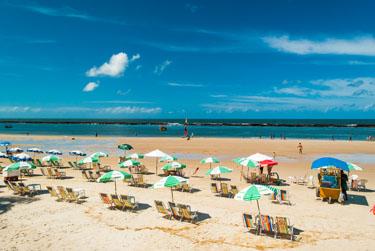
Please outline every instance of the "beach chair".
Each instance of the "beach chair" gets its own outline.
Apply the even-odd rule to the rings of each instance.
[[[155,201],[155,206],[158,212],[163,215],[163,218],[166,218],[170,220],[172,218],[172,214],[170,210],[169,210],[165,207],[163,202],[161,201],[159,201],[155,200],[154,203]]]
[[[192,190],[192,189],[188,183],[182,183],[181,187],[181,191],[184,192],[190,192],[191,194]]]
[[[230,194],[233,199],[235,195],[239,192],[237,186],[235,185],[231,185],[231,187]]]
[[[258,177],[256,172],[251,172],[250,174],[249,183],[253,183],[251,184],[256,183],[258,182]]]
[[[65,177],[66,177],[66,173],[63,171],[61,171],[56,168],[53,169],[53,170],[55,174],[55,178],[57,179],[61,179]]]
[[[366,183],[369,181],[365,179],[359,179],[357,183],[357,190],[360,191],[366,191]]]
[[[171,202],[168,202],[169,208],[173,218],[178,219],[176,220],[180,220],[181,218],[181,216],[179,214],[179,210],[175,203]]]
[[[268,183],[268,179],[266,174],[261,174],[259,177],[259,183],[262,184],[267,184]]]
[[[56,178],[56,176],[54,172],[53,172],[51,167],[47,167],[46,169],[47,173],[47,178]]]
[[[89,176],[87,172],[85,170],[82,170],[81,174],[82,172],[82,177],[88,181],[91,182],[93,181]]]
[[[36,161],[39,167],[44,167],[44,165],[40,159],[36,159]]]
[[[120,210],[125,210],[126,207],[124,203],[119,199],[118,195],[112,194],[111,197],[112,201],[114,204],[115,208],[116,208]]]
[[[294,238],[294,229],[293,225],[291,225],[288,218],[284,217],[277,217],[276,215],[275,220],[275,229],[276,233],[275,237],[282,236],[288,236],[293,242]]]
[[[243,222],[245,227],[246,227],[249,232],[255,232],[257,235],[259,232],[259,221],[258,223],[256,219],[257,218],[253,219],[253,216],[249,214],[245,214],[244,212],[243,217]]]
[[[146,182],[145,184],[144,177],[141,173],[139,176],[138,174],[138,179],[137,183],[138,181],[138,186],[143,187],[147,187],[148,185]]]
[[[107,194],[103,193],[99,193],[101,199],[104,205],[105,205],[110,209],[114,209],[114,204],[110,197]]]
[[[31,189],[27,186],[25,186],[25,184],[21,182],[19,182],[18,185],[22,191],[22,194],[25,195],[29,196],[30,197],[35,195],[37,191],[33,189]]]
[[[95,176],[93,172],[94,171],[88,171],[88,175],[90,180],[93,181],[97,181],[95,180],[99,177],[101,177],[97,175],[97,172]]]
[[[79,204],[84,202],[84,200],[83,200],[74,192],[72,188],[68,188],[68,186],[66,189],[67,193],[71,200],[71,201],[76,203]]]
[[[191,211],[190,207],[189,206],[180,204],[181,205],[178,205],[179,210],[180,220],[181,221],[185,220],[194,224],[195,224],[198,219],[198,212],[196,211]]]
[[[261,215],[260,218],[260,227],[259,232],[260,234],[264,233],[270,235],[274,235],[272,236],[276,237],[275,226],[274,227],[274,222],[272,217],[268,215]]]
[[[125,204],[125,208],[130,210],[134,212],[138,207],[138,203],[135,201],[135,197],[133,196],[126,196],[126,197],[122,195],[121,194],[121,198],[124,204]]]
[[[290,200],[289,192],[285,190],[279,190],[278,196],[279,198],[279,203],[281,204],[285,204],[292,205],[291,201]]]
[[[315,188],[314,180],[314,176],[310,175],[307,180],[307,187],[311,189]]]
[[[211,188],[211,192],[215,194],[218,194],[219,192],[218,187],[217,189],[217,184],[215,183],[211,183],[211,187],[209,188]]]
[[[147,174],[149,172],[145,165],[141,165],[139,168],[139,172],[142,174]]]
[[[59,202],[62,201],[62,198],[54,188],[50,186],[46,186],[46,187],[48,191],[51,196],[52,197],[56,197],[57,199],[55,200]]]
[[[13,187],[12,183],[6,180],[4,180],[4,182],[8,189],[12,191],[14,195],[15,194],[19,194],[19,191],[15,188]]]
[[[58,190],[60,195],[62,199],[63,200],[68,202],[72,202],[73,201],[73,197],[72,199],[67,192],[64,187],[60,186],[57,186],[57,190]]]
[[[226,183],[221,183],[221,191],[220,195],[223,197],[231,197],[231,195],[228,188],[228,184]]]
[[[75,169],[75,167],[71,161],[68,161],[69,168],[70,167],[72,168]]]
[[[42,167],[40,167],[41,174],[44,176],[48,176],[45,169]]]
[[[23,195],[23,190],[14,182],[9,182],[10,188],[11,186],[14,192],[14,194],[19,195]]]

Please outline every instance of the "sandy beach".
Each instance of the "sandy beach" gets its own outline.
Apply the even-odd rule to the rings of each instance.
[[[84,188],[87,197],[86,202],[80,204],[57,202],[47,192],[30,198],[13,195],[0,181],[0,250],[143,250],[147,249],[162,250],[277,250],[285,249],[302,250],[373,250],[375,243],[375,216],[369,212],[371,206],[375,204],[375,142],[357,141],[287,140],[224,138],[194,138],[189,141],[179,138],[75,137],[75,141],[68,136],[37,136],[1,135],[2,139],[12,141],[15,145],[25,149],[32,146],[48,149],[56,148],[64,152],[63,163],[76,159],[64,153],[70,150],[80,149],[90,153],[100,150],[109,153],[110,157],[102,159],[102,164],[109,165],[117,171],[118,156],[123,153],[116,148],[119,143],[130,143],[134,148],[133,152],[144,153],[157,149],[178,157],[180,162],[186,164],[185,175],[190,178],[189,184],[198,191],[192,193],[174,192],[175,202],[188,204],[201,213],[201,220],[196,224],[164,219],[155,209],[154,200],[161,200],[167,203],[170,199],[169,189],[135,188],[121,182],[117,187],[120,194],[133,195],[142,208],[135,213],[107,209],[100,200],[99,192],[114,193],[114,183],[99,183],[86,181],[78,170],[64,169],[69,178],[60,180],[48,179],[37,169],[34,177],[26,177],[23,182],[27,184],[41,184],[42,188],[59,185],[75,188]],[[354,173],[368,180],[366,192],[349,191],[349,201],[344,205],[327,203],[316,199],[314,189],[288,182],[282,189],[290,191],[292,206],[272,203],[267,197],[260,199],[261,212],[273,216],[287,216],[298,232],[295,241],[255,235],[246,231],[242,222],[242,213],[257,213],[256,203],[218,197],[211,193],[209,185],[212,181],[205,174],[210,166],[198,163],[200,159],[209,156],[215,156],[221,160],[221,164],[233,168],[233,172],[224,176],[230,180],[224,182],[235,185],[240,189],[248,186],[240,177],[240,169],[231,160],[236,157],[247,156],[257,152],[272,156],[274,151],[279,165],[274,168],[285,181],[290,176],[316,175],[317,171],[310,170],[311,163],[314,159],[325,156],[331,156],[353,162],[362,167],[363,171]],[[150,172],[155,172],[155,158],[146,158],[141,160]],[[154,174],[143,176],[146,182],[152,184],[163,178]],[[302,155],[298,154],[297,146],[299,142],[303,143],[304,151]],[[2,167],[9,164],[8,160],[0,159]],[[195,177],[190,177],[197,167],[201,168]]]

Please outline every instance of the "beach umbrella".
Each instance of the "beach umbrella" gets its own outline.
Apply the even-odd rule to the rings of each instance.
[[[8,155],[2,152],[0,152],[0,158],[8,158]]]
[[[22,153],[23,151],[24,150],[18,147],[14,147],[7,150],[7,151],[11,153]]]
[[[116,181],[119,180],[123,180],[132,178],[132,175],[126,172],[122,171],[118,171],[114,170],[114,171],[107,172],[97,179],[97,182],[101,183],[105,183],[110,181],[114,181],[115,185],[115,192],[117,195],[117,188]]]
[[[207,171],[206,175],[218,175],[220,179],[220,175],[226,173],[231,173],[232,171],[233,170],[229,168],[224,166],[217,166],[217,167],[210,169]],[[221,178],[220,180],[219,179],[221,185]]]
[[[360,167],[359,166],[352,163],[348,163],[348,167],[350,171],[361,171],[364,169]]]
[[[240,163],[241,161],[245,159],[245,157],[238,157],[232,160],[235,164],[236,162],[236,165],[241,165],[240,182],[242,179],[243,167]]]
[[[118,149],[124,150],[124,155],[126,155],[126,151],[132,150],[133,148],[131,145],[127,144],[120,144],[119,146],[118,144]]]
[[[243,171],[243,167],[247,167],[247,176],[249,176],[249,169],[252,168],[257,168],[259,165],[259,163],[253,160],[248,157],[246,158],[244,158],[240,160],[239,164],[242,166],[241,171],[242,173]]]
[[[129,154],[125,157],[128,159],[143,159],[144,157],[144,155],[143,154],[135,153],[131,153],[133,154]]]
[[[205,164],[210,164],[210,170],[211,168],[212,163],[220,163],[220,162],[217,158],[213,157],[208,157],[206,158],[201,160],[200,163]]]
[[[334,167],[345,171],[350,171],[348,164],[348,163],[338,159],[330,157],[322,157],[324,158],[320,158],[312,162],[311,167],[311,169],[315,169],[324,168]]]
[[[177,157],[169,155],[167,155],[165,156],[160,158],[159,161],[160,162],[169,162],[177,160]]]
[[[23,153],[19,153],[21,154],[17,154],[13,156],[12,155],[12,159],[16,160],[17,161],[29,161],[33,159],[29,156],[30,155]]]
[[[43,150],[42,150],[38,148],[34,148],[36,147],[32,148],[28,148],[26,151],[28,152],[39,153],[44,153]]]
[[[3,171],[11,171],[27,169],[36,169],[36,166],[33,164],[28,162],[20,161],[21,162],[17,162],[7,166]]]
[[[52,161],[59,162],[60,158],[58,156],[54,155],[50,155],[46,156],[42,158],[42,162],[50,162]]]
[[[156,173],[157,175],[158,159],[159,158],[161,158],[167,156],[167,154],[163,152],[158,149],[155,150],[145,154],[146,157],[154,157],[156,162],[156,168],[155,166]]]
[[[186,165],[184,164],[179,163],[179,162],[174,161],[169,163],[168,163],[163,166],[162,169],[162,170],[166,170],[167,171],[173,169],[177,169],[175,170],[186,168]]]
[[[69,154],[69,155],[78,156],[86,156],[87,154],[79,150],[72,150],[74,151],[70,151]]]
[[[60,155],[64,154],[60,151],[56,149],[54,149],[46,151],[47,154],[56,155]]]
[[[119,164],[120,167],[123,168],[135,166],[137,166],[141,165],[141,163],[135,160],[130,159],[125,161],[124,161]]]
[[[270,186],[260,185],[250,185],[244,189],[239,192],[239,193],[235,195],[234,199],[236,200],[247,201],[252,201],[256,200],[259,214],[260,216],[260,208],[258,200],[260,199],[262,195],[269,195],[273,193],[277,193],[279,190]]]
[[[171,191],[172,201],[173,203],[174,201],[173,194],[173,190],[172,188],[180,185],[183,183],[188,183],[188,179],[183,178],[178,176],[171,176],[171,175],[162,179],[158,182],[153,185],[153,188],[156,188],[169,187]]]
[[[93,157],[89,156],[87,157],[86,157],[82,159],[77,163],[80,165],[81,165],[89,163],[95,163],[99,162],[99,157]]]
[[[95,158],[107,157],[110,156],[106,153],[102,152],[98,152],[91,154],[90,157]]]
[[[273,160],[273,158],[269,156],[259,153],[255,153],[255,154],[248,156],[247,158],[251,159],[252,161],[259,162],[267,160]]]

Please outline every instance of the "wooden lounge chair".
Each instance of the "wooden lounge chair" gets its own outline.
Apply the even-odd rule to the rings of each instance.
[[[172,214],[170,210],[169,210],[165,207],[163,202],[161,201],[159,201],[155,200],[154,203],[155,201],[155,206],[158,212],[163,215],[164,218],[170,219],[172,218]]]
[[[231,197],[231,194],[229,193],[228,184],[226,183],[221,183],[221,191],[220,195],[223,197]]]
[[[124,204],[125,204],[125,208],[130,210],[134,212],[138,207],[138,203],[135,201],[135,197],[133,196],[127,196],[121,195],[121,199]]]
[[[168,202],[169,208],[172,214],[172,217],[178,220],[182,219],[181,218],[181,216],[179,214],[179,210],[175,203],[171,202]]]
[[[211,187],[209,188],[211,188],[211,192],[215,194],[216,194],[220,193],[217,187],[217,184],[215,183],[211,183]]]
[[[142,174],[147,174],[148,172],[148,170],[145,165],[141,165],[140,167],[139,165],[139,172]]]
[[[243,221],[244,225],[248,230],[250,232],[255,232],[257,235],[259,232],[259,223],[256,218],[254,219],[253,220],[253,216],[249,214],[245,214],[244,212],[243,217]]]
[[[37,190],[31,189],[27,186],[25,186],[25,184],[21,182],[19,182],[18,185],[22,191],[22,194],[25,195],[30,196],[30,197],[35,195],[37,192]]]
[[[67,187],[66,189],[67,193],[71,200],[71,202],[77,202],[75,203],[79,204],[84,202],[85,201],[80,198],[78,196],[73,190],[74,189],[70,188]]]
[[[103,203],[104,204],[110,209],[114,209],[114,204],[110,197],[106,194],[105,193],[101,193],[99,194],[101,199]]]
[[[257,183],[258,179],[257,177],[257,173],[255,172],[251,172],[250,175],[249,183]]]
[[[69,168],[70,167],[72,168],[75,169],[75,167],[71,161],[68,161]]]
[[[57,186],[57,188],[62,199],[63,200],[68,202],[72,202],[73,201],[73,197],[72,199],[67,192],[64,187],[60,186]]]
[[[36,161],[39,167],[44,167],[44,165],[40,159],[36,159]]]
[[[63,171],[61,171],[56,168],[53,169],[53,170],[55,174],[55,178],[57,179],[61,179],[65,177],[66,177],[66,173]]]
[[[196,211],[191,211],[190,206],[180,204],[179,206],[178,204],[180,219],[181,221],[185,220],[194,224],[195,224],[198,219],[198,212]]]
[[[192,191],[192,189],[188,183],[182,183],[181,187],[181,191],[183,192],[187,192],[191,193]]]
[[[88,175],[91,181],[96,181],[96,179],[100,177],[100,173],[99,171],[99,176],[97,172],[96,171],[95,176],[93,172],[94,171],[88,171]]]
[[[293,205],[292,204],[290,200],[289,192],[285,190],[280,190],[279,194],[278,192],[279,202],[280,204],[284,204],[284,203],[289,205]]]
[[[44,176],[48,176],[46,170],[42,167],[40,167],[41,174]]]
[[[93,181],[89,176],[87,172],[84,170],[82,170],[82,177],[88,181],[91,182]]]
[[[14,182],[11,182],[9,183],[14,190],[15,192],[15,194],[21,195],[23,196],[24,195],[24,191],[23,190],[19,185]]]
[[[59,202],[63,200],[56,190],[52,187],[50,186],[46,186],[47,189],[51,196],[52,197],[56,197],[57,199],[55,200]]]
[[[5,185],[9,188],[8,189],[12,191],[14,195],[15,194],[19,194],[19,190],[18,190],[14,187],[12,183],[6,180],[4,180]]]
[[[52,171],[51,167],[47,167],[46,169],[47,173],[47,178],[55,178],[56,176],[56,174]]]
[[[231,187],[230,194],[233,199],[235,195],[239,192],[237,186],[235,185],[231,185]]]
[[[276,236],[276,233],[273,219],[271,216],[267,215],[261,215],[260,218],[260,226],[259,233],[261,234],[263,233]]]
[[[294,241],[294,229],[293,225],[291,225],[288,218],[284,217],[277,217],[276,215],[275,220],[275,229],[276,233],[275,237],[280,236],[286,236],[290,237],[290,240]]]
[[[119,198],[118,195],[112,194],[111,197],[112,201],[114,204],[115,208],[119,209],[120,210],[125,210],[126,206]]]

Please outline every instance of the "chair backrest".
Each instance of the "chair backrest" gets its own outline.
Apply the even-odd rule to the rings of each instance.
[[[245,227],[249,228],[247,229],[252,229],[256,228],[255,224],[254,223],[252,215],[248,214],[243,214],[243,220]]]
[[[44,168],[42,167],[40,167],[40,170],[43,176],[47,176],[47,175]]]
[[[190,189],[189,184],[187,183],[182,183],[182,190],[185,191],[189,191]]]
[[[73,168],[75,168],[75,167],[71,161],[68,161],[69,166]]]
[[[250,173],[251,177],[250,175],[251,179],[256,179],[257,177],[257,173],[256,172],[252,172]]]
[[[175,217],[179,217],[179,214],[177,209],[178,209],[176,206],[176,204],[172,202],[168,202],[169,206],[173,216]]]
[[[57,192],[54,188],[50,186],[46,186],[47,189],[51,196],[52,197],[58,197],[58,193]]]
[[[54,175],[51,168],[47,167],[49,168],[46,168],[48,176],[50,177],[54,176]]]
[[[185,205],[181,205],[179,206],[180,214],[184,219],[192,220],[192,216],[190,210]]]
[[[211,192],[214,193],[218,193],[217,184],[215,183],[211,183]]]
[[[226,183],[221,183],[221,190],[224,195],[230,194],[229,193],[228,188],[228,184]]]
[[[235,185],[231,185],[231,193],[233,194],[237,194],[239,192],[237,186]]]
[[[64,187],[60,186],[57,186],[57,188],[60,194],[63,199],[67,199],[68,195],[67,197],[67,193]]]
[[[283,201],[288,201],[289,199],[288,192],[285,190],[280,190],[280,200]]]
[[[100,193],[100,197],[102,201],[104,204],[108,204],[111,205],[112,203],[111,199],[108,195],[104,193]]]
[[[121,200],[124,201],[128,201],[128,197],[130,196],[124,195],[120,195]]]
[[[123,206],[123,204],[120,200],[118,196],[119,195],[111,194],[111,198],[113,202],[116,206]]]
[[[273,232],[273,221],[272,217],[271,217],[268,215],[261,215],[260,220],[261,218],[261,226],[263,231],[268,232]]]
[[[161,201],[159,201],[155,200],[154,203],[155,201],[155,205],[158,212],[162,214],[168,214],[168,210],[165,207],[163,202]]]
[[[277,232],[283,234],[290,234],[289,231],[289,220],[285,217],[280,217],[276,216],[275,219],[276,226],[277,228]]]

